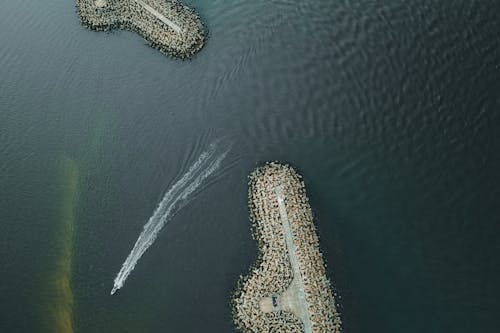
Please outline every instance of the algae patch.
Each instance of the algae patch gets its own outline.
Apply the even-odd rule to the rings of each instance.
[[[49,292],[51,296],[48,306],[48,316],[47,326],[51,332],[69,333],[74,331],[73,316],[74,298],[72,288],[72,275],[74,232],[77,219],[77,212],[79,196],[79,169],[77,164],[72,158],[64,157],[57,162],[60,184],[60,203],[57,214],[58,218],[56,230],[57,230],[56,243],[57,251],[56,253],[54,270],[48,282]]]

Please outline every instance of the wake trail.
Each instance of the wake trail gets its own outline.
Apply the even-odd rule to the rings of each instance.
[[[111,291],[112,296],[118,289],[122,288],[127,278],[145,251],[152,245],[160,231],[169,220],[182,208],[190,201],[190,196],[211,174],[217,170],[229,151],[227,150],[215,157],[216,149],[216,144],[212,144],[208,150],[202,153],[198,159],[181,178],[166,193],[156,209],[144,227],[133,248],[123,264],[114,281],[114,285]]]

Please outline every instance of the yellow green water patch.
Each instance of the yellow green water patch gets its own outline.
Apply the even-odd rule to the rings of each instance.
[[[58,218],[56,230],[56,250],[54,272],[50,275],[48,283],[49,299],[49,303],[47,307],[48,315],[46,323],[50,332],[59,333],[70,333],[74,331],[73,316],[73,312],[74,298],[71,284],[72,280],[73,251],[74,233],[77,217],[77,212],[79,196],[79,169],[77,164],[72,158],[64,157],[58,161],[57,165],[59,169],[60,187],[60,200],[58,200]]]

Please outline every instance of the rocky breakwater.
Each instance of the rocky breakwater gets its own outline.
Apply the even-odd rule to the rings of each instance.
[[[104,31],[116,28],[120,28],[134,31],[142,35],[152,46],[157,48],[165,54],[184,59],[192,56],[203,47],[205,40],[205,29],[198,14],[192,9],[175,0],[75,0],[82,24],[93,30]]]
[[[249,207],[254,238],[258,241],[259,258],[248,276],[242,277],[232,300],[234,322],[240,330],[246,333],[285,332],[326,333],[341,332],[341,319],[336,307],[330,283],[326,275],[324,263],[319,248],[319,243],[313,223],[312,214],[301,176],[290,166],[272,162],[256,169],[249,177]]]

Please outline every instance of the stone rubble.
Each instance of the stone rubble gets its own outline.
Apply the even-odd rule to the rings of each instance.
[[[322,255],[319,250],[319,241],[315,231],[311,209],[305,191],[305,187],[300,175],[290,166],[275,162],[271,162],[255,170],[249,177],[248,203],[254,237],[258,243],[259,258],[248,276],[241,277],[232,301],[233,318],[236,325],[240,330],[246,333],[285,332],[304,332],[304,326],[300,319],[290,312],[279,309],[271,312],[263,311],[261,307],[261,300],[271,297],[278,297],[288,288],[293,278],[293,271],[290,264],[275,189],[280,185],[284,188],[286,209],[304,286],[304,292],[313,333],[341,333],[341,320],[326,272]]]
[[[205,42],[205,29],[198,14],[192,9],[175,0],[76,0],[76,5],[82,24],[92,30],[105,31],[117,28],[134,31],[142,35],[151,45],[165,54],[182,59],[190,58],[202,48]],[[148,6],[173,23],[170,26],[147,10]],[[180,32],[176,31],[175,27],[180,27]]]

